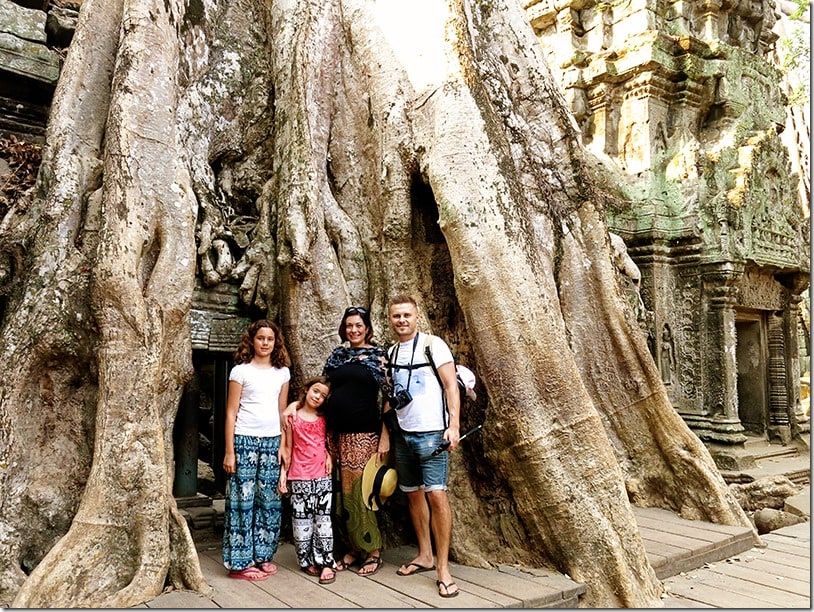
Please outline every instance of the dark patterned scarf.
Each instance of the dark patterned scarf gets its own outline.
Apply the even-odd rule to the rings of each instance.
[[[353,348],[342,345],[335,348],[328,358],[323,370],[323,375],[329,375],[331,371],[350,363],[360,363],[367,368],[387,398],[389,394],[389,385],[386,375],[387,354],[384,348],[380,346]]]

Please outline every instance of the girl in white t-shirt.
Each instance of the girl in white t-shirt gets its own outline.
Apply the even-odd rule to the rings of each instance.
[[[328,451],[326,421],[321,410],[330,388],[328,378],[316,376],[305,383],[300,398],[289,406],[288,426],[284,430],[283,438],[284,454],[291,459],[281,471],[279,488],[282,493],[290,492],[292,515],[292,531],[298,562],[302,570],[312,576],[319,576],[319,584],[329,584],[335,582],[335,562],[333,556],[333,533],[331,517],[332,501],[332,458]]]
[[[230,577],[253,581],[264,580],[279,569],[272,561],[278,545],[282,510],[282,501],[277,487],[283,456],[280,446],[281,436],[280,417],[287,403],[290,374],[290,361],[280,329],[273,322],[263,319],[249,325],[234,356],[235,365],[230,372],[226,412],[224,470],[228,478],[226,490],[223,544],[223,559]]]

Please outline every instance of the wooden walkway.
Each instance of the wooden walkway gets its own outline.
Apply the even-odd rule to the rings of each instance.
[[[708,563],[698,569],[681,573],[663,581],[670,596],[665,599],[665,606],[673,608],[703,607],[720,608],[792,608],[811,609],[810,561],[811,547],[811,523],[806,522],[772,532],[762,536],[767,548],[753,548],[746,552],[716,563]]]
[[[415,549],[408,547],[384,550],[384,564],[377,574],[368,578],[357,576],[353,571],[339,572],[335,583],[323,586],[299,570],[293,546],[282,542],[275,559],[280,571],[265,581],[249,582],[228,578],[222,564],[218,542],[198,544],[203,572],[214,591],[208,598],[188,591],[169,592],[139,607],[156,608],[504,608],[508,607],[575,608],[586,587],[557,572],[508,566],[490,570],[453,564],[452,573],[461,591],[459,597],[444,599],[438,596],[434,571],[401,578],[395,572],[400,564],[410,559]],[[663,602],[667,608],[705,607],[757,607],[810,608],[810,532],[809,523],[778,531],[763,537],[768,548],[753,548],[751,530],[682,519],[666,510],[634,508],[650,563],[669,591]]]
[[[509,607],[574,608],[585,587],[556,572],[532,570],[522,571],[508,566],[498,571],[453,565],[452,573],[461,591],[458,597],[445,599],[438,596],[435,572],[428,572],[408,577],[397,576],[396,570],[402,562],[409,561],[414,550],[406,547],[383,552],[385,561],[378,573],[370,577],[362,577],[351,571],[339,572],[335,583],[323,586],[311,577],[299,570],[293,546],[282,542],[275,559],[280,571],[263,582],[253,582],[230,579],[223,567],[219,549],[202,551],[200,555],[203,572],[215,592],[208,598],[189,592],[171,592],[147,603],[145,607],[154,608],[377,608],[501,608]]]
[[[654,508],[634,508],[634,512],[650,563],[660,580],[681,572],[700,567],[709,562],[722,560],[750,549],[754,543],[751,530],[744,528],[683,519],[671,511]]]

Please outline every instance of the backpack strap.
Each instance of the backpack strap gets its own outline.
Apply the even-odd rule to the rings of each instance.
[[[444,426],[446,430],[448,426],[448,422],[447,418],[448,410],[447,402],[445,392],[445,387],[435,364],[430,347],[431,339],[429,340],[425,346],[424,352],[441,388],[442,394],[442,411]]]
[[[403,364],[397,364],[395,361],[399,344],[398,341],[390,347],[387,362],[387,368],[390,370],[406,370],[410,371],[424,367],[431,365],[427,362],[417,363]],[[415,352],[418,347],[418,340],[421,339],[423,346],[427,347],[428,345],[429,334],[423,334],[419,332],[415,337],[413,348],[413,357],[415,356]]]
[[[388,357],[388,367],[391,371],[395,369],[404,369],[409,370],[411,375],[412,370],[423,367],[430,366],[441,388],[442,404],[442,412],[444,428],[448,428],[448,409],[444,385],[436,366],[432,356],[431,347],[433,335],[419,332],[424,349],[424,353],[428,362],[405,365],[399,365],[394,362],[398,342],[391,347]],[[420,338],[416,335],[416,341]],[[409,377],[408,379],[408,388],[409,386]],[[414,352],[416,347],[414,344]]]

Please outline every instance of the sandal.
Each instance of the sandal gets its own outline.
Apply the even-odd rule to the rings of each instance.
[[[436,580],[439,595],[443,598],[450,598],[454,597],[458,595],[460,591],[456,583],[453,581],[446,583],[439,580]],[[456,587],[454,591],[450,590],[452,587]],[[440,591],[443,586],[444,592]]]
[[[324,566],[322,569],[319,580],[319,584],[330,584],[335,582],[336,576],[334,569],[328,566]]]
[[[354,555],[348,553],[341,559],[336,562],[335,567],[336,571],[344,571],[354,565],[356,565],[359,563],[359,559]]]
[[[320,575],[320,573],[319,569],[315,566],[311,565],[312,566],[302,567],[300,568],[301,570],[302,571],[310,576],[312,576],[316,577]]]
[[[400,567],[396,572],[399,576],[409,576],[423,572],[427,572],[435,570],[435,565],[430,566],[426,566],[419,564],[415,562],[410,563],[405,565],[404,570]]]
[[[251,581],[261,581],[268,578],[268,574],[256,567],[252,566],[243,570],[235,571],[230,571],[228,575],[230,578],[241,579]]]
[[[264,572],[269,575],[273,575],[277,573],[278,569],[277,565],[270,561],[265,561],[267,562],[262,562],[259,566],[260,570]]]
[[[380,556],[371,556],[366,559],[357,572],[357,574],[361,576],[368,577],[373,575],[377,573],[382,566],[383,562]],[[373,566],[373,571],[363,571],[368,567]]]

